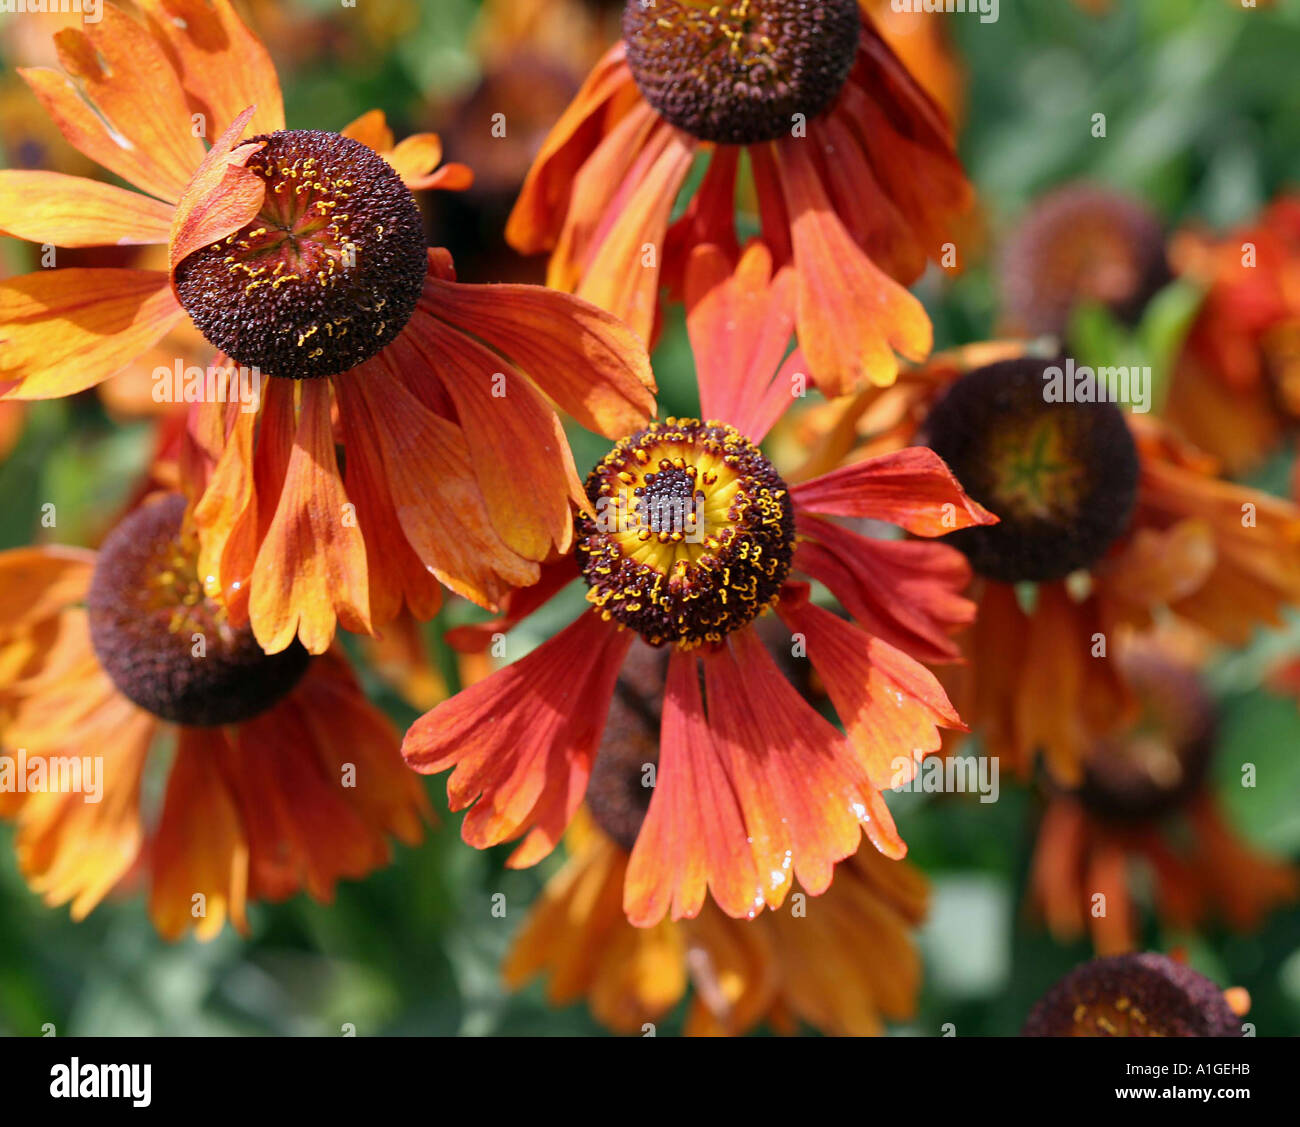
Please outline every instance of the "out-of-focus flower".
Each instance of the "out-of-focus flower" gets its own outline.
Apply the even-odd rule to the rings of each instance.
[[[840,394],[865,383],[889,384],[899,371],[896,353],[917,361],[930,353],[933,329],[921,304],[904,287],[942,256],[955,218],[972,200],[943,114],[907,72],[854,0],[833,0],[810,9],[800,0],[740,0],[706,7],[681,0],[661,0],[651,7],[629,0],[624,16],[624,40],[607,53],[550,136],[531,171],[506,232],[510,243],[525,253],[551,252],[548,282],[616,313],[647,341],[653,337],[662,283],[678,288],[693,248],[710,242],[735,252],[737,181],[755,193],[762,231],[778,267],[791,266],[797,330],[810,375],[827,394]],[[670,224],[677,197],[699,163],[707,166],[682,215]]]
[[[361,877],[390,860],[389,835],[414,845],[430,812],[419,784],[401,763],[396,733],[381,713],[368,704],[339,650],[313,657],[297,644],[271,657],[262,652],[248,628],[233,627],[223,607],[204,595],[195,566],[197,545],[183,526],[184,498],[174,493],[132,513],[95,553],[65,548],[29,548],[0,553],[0,721],[10,785],[0,788],[0,812],[15,819],[18,865],[30,886],[52,905],[70,903],[74,919],[84,918],[106,895],[140,872],[148,886],[150,918],[165,937],[176,938],[192,928],[201,939],[216,936],[226,920],[246,932],[249,901],[283,899],[301,890],[328,901],[339,879]],[[149,799],[154,773],[166,775],[160,806]],[[160,754],[163,741],[175,747],[171,760]]]
[[[582,801],[619,673],[635,635],[670,650],[662,717],[660,770],[653,800],[628,865],[624,907],[638,926],[699,914],[709,886],[722,911],[739,918],[782,903],[795,878],[813,896],[829,887],[834,863],[856,853],[863,830],[885,856],[900,857],[905,849],[879,791],[911,777],[916,761],[939,746],[938,728],[961,725],[922,660],[952,660],[951,631],[969,622],[969,605],[956,594],[970,575],[959,555],[944,545],[869,539],[829,518],[868,518],[929,538],[992,521],[930,450],[907,449],[788,488],[757,445],[789,400],[801,355],[783,361],[791,332],[790,270],[771,278],[771,255],[756,242],[736,266],[714,246],[697,250],[685,280],[704,420],[667,418],[625,437],[587,477],[593,515],[581,518],[573,552],[543,569],[542,582],[511,600],[506,621],[459,633],[452,644],[481,643],[534,610],[581,573],[593,608],[533,652],[435,708],[411,727],[403,747],[409,764],[424,773],[455,768],[447,787],[453,809],[474,805],[463,821],[464,840],[480,848],[526,835],[509,863],[526,867],[551,852]],[[754,619],[773,608],[789,631],[788,646],[807,655],[848,731],[842,736],[784,678],[754,629]],[[808,584],[790,578],[795,571],[826,584],[853,621],[811,603]]]
[[[827,442],[835,453],[854,443],[846,464],[905,446],[920,434],[945,459],[973,498],[1003,518],[999,525],[955,534],[951,542],[969,555],[979,577],[971,593],[981,607],[975,625],[962,639],[967,665],[943,671],[943,680],[962,717],[982,732],[990,753],[1026,773],[1040,750],[1060,783],[1078,783],[1084,749],[1132,718],[1134,702],[1110,655],[1123,633],[1149,630],[1154,616],[1166,610],[1228,644],[1243,644],[1259,624],[1281,624],[1280,608],[1300,601],[1300,508],[1284,500],[1223,481],[1213,460],[1184,444],[1149,415],[1126,414],[1091,390],[1054,397],[1046,394],[1050,368],[1065,372],[1066,361],[1021,357],[983,366],[989,355],[1018,346],[987,345],[938,357],[933,365],[905,376],[892,400],[864,394],[849,405],[852,413],[828,417]],[[863,435],[855,423],[880,407],[879,430]]]
[[[658,731],[667,655],[636,641],[618,682],[583,810],[578,811],[565,836],[566,863],[549,882],[516,937],[503,968],[507,984],[516,989],[538,974],[546,976],[548,1001],[561,1006],[585,997],[595,1018],[617,1033],[633,1033],[661,1020],[690,992],[686,1034],[742,1034],[764,1021],[784,1032],[796,1032],[800,1021],[831,1035],[874,1035],[882,1032],[882,1018],[904,1019],[913,1014],[921,967],[910,933],[926,914],[926,884],[907,862],[888,860],[867,843],[838,867],[833,885],[820,897],[793,896],[789,907],[748,921],[730,919],[709,902],[695,918],[637,929],[623,915],[622,896],[628,862],[652,793],[646,781],[659,762]]]
[[[1071,315],[1082,303],[1095,302],[1108,307],[1120,320],[1134,325],[1152,296],[1172,278],[1165,255],[1164,232],[1160,220],[1141,203],[1117,191],[1097,185],[1076,182],[1039,197],[1011,233],[1001,254],[1000,275],[1006,334],[1010,336],[1064,335]]]
[[[1156,912],[1165,925],[1185,930],[1216,914],[1237,931],[1253,930],[1271,909],[1300,895],[1300,875],[1293,866],[1255,851],[1229,828],[1206,782],[1214,751],[1216,727],[1213,705],[1193,669],[1148,645],[1128,648],[1120,655],[1124,678],[1141,705],[1141,718],[1125,731],[1100,740],[1085,754],[1082,783],[1076,791],[1055,793],[1040,828],[1031,877],[1032,897],[1055,937],[1064,941],[1076,939],[1087,928],[1099,953],[1112,955],[1138,946],[1141,924],[1135,891],[1141,870],[1150,875]],[[1104,896],[1104,911],[1097,912],[1097,896]]]
[[[1242,1037],[1241,1019],[1249,1003],[1241,989],[1221,990],[1211,980],[1162,954],[1144,953],[1096,958],[1078,967],[1061,979],[1032,1009],[1023,1031],[1023,1036],[1188,1037]]]
[[[101,23],[62,30],[55,39],[64,72],[37,68],[22,73],[71,143],[150,195],[50,172],[0,172],[0,229],[35,242],[59,245],[166,244],[170,270],[53,268],[0,283],[0,396],[27,399],[61,396],[97,384],[142,355],[187,316],[222,355],[200,380],[177,379],[176,398],[197,398],[191,476],[204,582],[272,653],[299,639],[314,654],[328,649],[337,624],[365,633],[393,618],[404,604],[425,618],[440,600],[439,582],[487,606],[507,587],[535,580],[538,561],[572,542],[572,506],[585,504],[552,401],[592,428],[614,435],[644,420],[653,407],[648,359],[637,338],[607,314],[568,296],[527,287],[460,287],[447,254],[427,251],[412,188],[465,188],[469,170],[442,162],[439,137],[421,133],[396,144],[380,113],[366,114],[340,133],[285,129],[278,80],[266,52],[223,0],[146,0],[144,24],[106,3]],[[346,475],[334,451],[340,436],[346,456]],[[206,155],[200,135],[219,136]]]
[[[1285,434],[1300,426],[1300,197],[1282,197],[1270,206],[1257,221],[1215,240],[1198,231],[1185,231],[1175,239],[1172,253],[1177,270],[1208,289],[1175,365],[1165,410],[1166,418],[1193,442],[1221,460],[1230,473],[1247,472],[1276,449]]]

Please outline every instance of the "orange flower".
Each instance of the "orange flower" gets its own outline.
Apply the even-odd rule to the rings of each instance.
[[[548,285],[576,293],[617,314],[648,342],[654,331],[661,283],[679,287],[691,250],[705,242],[736,249],[734,202],[743,166],[778,266],[791,265],[798,334],[812,376],[827,395],[841,394],[864,382],[889,384],[898,372],[897,356],[923,360],[932,346],[932,328],[922,306],[906,289],[950,238],[951,219],[970,204],[970,191],[954,153],[948,123],[852,0],[833,0],[810,8],[799,0],[740,0],[708,7],[679,0],[642,5],[632,0],[624,11],[624,38],[597,66],[537,157],[507,229],[507,240],[523,253],[551,252]],[[706,170],[682,217],[670,224],[675,202],[702,153]]]
[[[469,170],[441,162],[439,138],[421,133],[396,145],[380,114],[366,114],[339,134],[285,129],[278,81],[265,51],[224,0],[147,0],[144,24],[105,4],[102,23],[63,30],[54,39],[66,74],[40,67],[22,73],[71,143],[148,194],[45,172],[0,172],[0,231],[58,246],[159,243],[168,246],[169,270],[50,269],[0,283],[0,396],[18,398],[58,397],[98,383],[143,354],[188,316],[221,354],[207,379],[176,384],[197,402],[186,466],[207,591],[227,601],[235,624],[250,621],[260,645],[275,653],[299,637],[313,654],[327,650],[337,625],[368,633],[407,607],[425,617],[438,605],[439,582],[487,606],[508,586],[535,581],[538,560],[568,547],[581,492],[552,402],[594,429],[619,434],[654,410],[648,359],[641,344],[609,315],[573,298],[533,288],[458,286],[447,254],[427,251],[412,188],[464,188]],[[346,475],[335,457],[339,439],[346,451]],[[205,154],[200,133],[218,138]]]
[[[0,770],[12,772],[0,794],[0,811],[16,820],[18,864],[29,884],[52,905],[70,903],[74,919],[83,919],[108,893],[140,873],[148,884],[150,917],[162,935],[176,939],[192,927],[200,939],[215,937],[227,919],[246,932],[249,900],[282,900],[302,889],[326,901],[340,878],[358,878],[389,861],[388,834],[410,845],[419,840],[430,809],[421,788],[401,764],[393,727],[367,701],[338,649],[314,658],[298,645],[272,657],[260,652],[247,627],[233,629],[223,608],[201,594],[192,539],[180,531],[185,500],[174,493],[127,516],[96,553],[64,548],[24,548],[0,554],[0,720],[6,752]],[[174,744],[160,808],[145,799],[147,773],[163,770],[159,745]]]
[[[1049,367],[1064,367],[1066,360],[988,359],[1024,351],[1016,345],[984,344],[940,357],[884,393],[862,393],[823,422],[830,452],[850,467],[922,437],[943,455],[973,498],[1004,518],[993,528],[958,533],[952,542],[969,554],[980,577],[970,593],[980,606],[975,626],[961,640],[967,664],[944,672],[944,681],[961,715],[982,732],[989,752],[1026,774],[1040,750],[1057,779],[1068,786],[1079,782],[1083,752],[1094,740],[1130,720],[1134,703],[1111,653],[1126,634],[1150,630],[1155,616],[1167,611],[1227,644],[1243,644],[1259,624],[1281,624],[1280,608],[1300,602],[1300,508],[1289,502],[1221,480],[1212,461],[1179,441],[1149,415],[1123,414],[1113,402],[1048,402],[1044,390]],[[828,457],[815,453],[809,464],[823,465]]]
[[[547,975],[549,1002],[565,1005],[585,995],[596,1018],[618,1033],[634,1033],[664,1017],[693,989],[687,1034],[742,1034],[762,1021],[792,1033],[800,1020],[834,1036],[880,1034],[883,1016],[899,1020],[912,1015],[921,969],[909,932],[925,916],[927,892],[922,876],[904,862],[887,860],[868,845],[840,865],[834,885],[820,898],[795,893],[787,910],[765,913],[750,921],[731,920],[710,903],[693,919],[636,929],[623,915],[622,894],[630,853],[642,827],[651,790],[645,785],[658,760],[658,703],[663,693],[667,654],[636,642],[620,675],[584,805],[564,836],[568,861],[550,881],[517,935],[503,967],[507,984],[516,989],[538,973]],[[799,665],[774,648],[774,657],[788,667]],[[779,646],[779,628],[770,635]]]
[[[910,933],[926,914],[926,886],[919,872],[904,862],[887,860],[867,845],[840,865],[834,885],[823,896],[801,903],[798,912],[769,912],[751,921],[732,920],[708,903],[696,919],[636,929],[625,919],[620,902],[629,853],[601,830],[584,809],[579,811],[565,837],[567,862],[549,882],[516,937],[502,969],[508,986],[516,990],[538,975],[547,977],[547,1000],[558,1007],[584,998],[596,1019],[616,1033],[637,1033],[666,1017],[690,991],[692,996],[685,1029],[687,1035],[742,1035],[763,1021],[783,1032],[796,1032],[800,1022],[835,1036],[879,1036],[885,1018],[902,1021],[914,1012],[921,967]]]
[[[1207,294],[1177,358],[1165,414],[1192,442],[1219,458],[1232,473],[1246,472],[1275,450],[1285,434],[1300,424],[1300,197],[1282,197],[1255,222],[1216,240],[1194,231],[1183,232],[1174,242],[1174,262],[1185,275],[1207,286]]]
[[[702,247],[689,269],[690,322],[705,418],[658,421],[622,440],[589,475],[586,491],[595,515],[582,518],[572,554],[544,567],[541,584],[510,600],[506,620],[453,634],[452,644],[472,648],[531,613],[581,572],[593,608],[533,652],[431,710],[408,731],[403,751],[412,767],[427,774],[455,767],[447,788],[454,810],[474,804],[463,823],[464,840],[480,848],[526,835],[510,862],[531,865],[552,851],[583,799],[619,672],[635,635],[669,650],[657,787],[628,865],[624,904],[633,923],[643,926],[700,913],[708,886],[725,914],[745,918],[783,902],[794,876],[812,896],[829,887],[834,863],[857,852],[862,830],[886,857],[906,851],[879,791],[911,777],[916,761],[939,746],[938,728],[961,725],[933,676],[917,661],[954,659],[950,631],[970,621],[970,606],[957,594],[970,575],[956,552],[942,545],[869,538],[831,518],[878,520],[927,538],[992,521],[930,450],[905,449],[788,489],[757,445],[790,392],[783,357],[793,318],[782,296],[792,282],[789,271],[770,281],[770,254],[755,243],[731,276],[721,251]],[[752,623],[771,607],[789,630],[785,645],[810,660],[848,731],[843,736],[794,690],[768,654]],[[790,579],[795,571],[825,583],[856,623],[810,602],[808,584]],[[761,377],[771,384],[763,394],[741,395]]]
[[[1214,752],[1215,718],[1211,702],[1192,668],[1152,647],[1126,648],[1121,663],[1127,683],[1142,704],[1142,720],[1122,733],[1099,741],[1086,753],[1081,788],[1054,796],[1040,827],[1031,876],[1032,898],[1053,934],[1064,942],[1075,939],[1088,927],[1095,948],[1104,955],[1135,949],[1140,932],[1135,873],[1139,866],[1151,872],[1156,912],[1164,924],[1177,929],[1193,928],[1214,911],[1239,932],[1255,928],[1271,908],[1300,896],[1300,874],[1292,865],[1263,856],[1241,840],[1225,823],[1206,781]],[[1104,896],[1104,912],[1097,913],[1098,896]]]

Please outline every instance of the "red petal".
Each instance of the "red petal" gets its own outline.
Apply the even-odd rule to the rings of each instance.
[[[791,488],[791,494],[798,510],[826,515],[869,518],[897,525],[916,535],[934,537],[975,525],[997,524],[997,518],[968,496],[947,466],[933,451],[922,447],[912,447],[848,465]]]
[[[481,849],[510,839],[543,822],[551,829],[568,821],[580,800],[603,729],[618,673],[633,635],[612,628],[591,611],[524,657],[444,702],[412,724],[401,749],[410,767],[425,774],[456,767],[448,782],[448,797],[453,811],[474,804],[463,823],[463,839]]]

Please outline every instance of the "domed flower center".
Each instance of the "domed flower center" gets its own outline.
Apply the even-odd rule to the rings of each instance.
[[[257,217],[234,235],[189,254],[176,268],[176,286],[182,304],[209,342],[241,365],[258,368],[266,375],[302,378],[339,374],[375,355],[398,335],[413,313],[426,274],[427,260],[422,220],[414,199],[396,171],[371,148],[337,134],[319,131],[282,131],[255,139],[267,143],[246,165],[266,183],[265,200]]]
[[[1025,1036],[1115,1036],[1130,1037],[1185,1036],[1208,1037],[1241,1036],[1241,1023],[1216,985],[1204,976],[1160,954],[1131,954],[1095,959],[1079,967],[1066,976],[1035,1005],[1023,1030]]]
[[[932,410],[925,425],[925,440],[948,464],[970,495],[1001,518],[999,525],[963,530],[948,539],[965,552],[978,573],[1003,582],[1054,581],[1095,563],[1128,528],[1136,498],[1139,469],[1136,447],[1121,410],[1112,402],[1106,401],[1094,383],[1069,384],[1065,396],[1056,395],[1052,383],[1062,363],[1019,358],[970,372],[955,383]]]
[[[117,688],[133,702],[163,720],[189,726],[211,726],[243,722],[268,709],[293,689],[307,668],[310,656],[297,642],[275,656],[263,653],[248,626],[232,628],[221,605],[204,595],[196,568],[196,546],[182,531],[185,498],[175,495],[132,513],[115,528],[101,547],[87,598],[90,637],[98,660]]]
[[[1165,254],[1165,235],[1160,219],[1141,204],[1109,190],[1086,185],[1068,187],[1042,200],[1007,242],[1001,265],[1003,297],[1008,312],[1027,334],[1064,334],[1075,308],[1086,301],[1104,305],[1125,323],[1136,323],[1152,296],[1172,278]]]
[[[628,0],[622,22],[628,63],[642,95],[664,119],[702,141],[729,144],[753,144],[788,136],[798,120],[810,120],[827,109],[839,94],[853,66],[861,30],[861,15],[855,0]]]
[[[726,634],[749,623],[775,599],[790,569],[794,540],[794,518],[787,487],[765,456],[735,429],[717,422],[667,419],[621,441],[592,471],[586,486],[597,516],[579,521],[577,556],[589,589],[587,598],[610,618],[634,630],[652,645],[674,644],[685,649],[722,641]]]
[[[1087,753],[1083,781],[1077,795],[1087,808],[1100,817],[1120,821],[1143,821],[1160,817],[1179,808],[1200,787],[1208,771],[1214,743],[1215,717],[1211,700],[1193,671],[1167,660],[1145,653],[1121,659],[1126,680],[1142,704],[1142,715],[1134,728],[1122,735],[1100,741]]]
[[[617,845],[631,853],[653,797],[657,763],[663,692],[666,678],[666,653],[637,641],[632,648],[617,681],[600,747],[593,763],[584,800],[594,821]]]

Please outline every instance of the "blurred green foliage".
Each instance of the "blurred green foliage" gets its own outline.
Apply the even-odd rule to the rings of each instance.
[[[17,875],[8,826],[0,830],[0,1033],[36,1034],[49,1022],[62,1034],[337,1034],[350,1022],[359,1034],[587,1034],[600,1032],[581,1005],[553,1012],[536,986],[516,997],[504,995],[496,969],[512,935],[558,858],[523,873],[504,869],[505,849],[479,853],[461,844],[439,779],[428,783],[441,821],[420,849],[398,849],[394,864],[365,882],[342,886],[333,906],[298,899],[250,909],[253,937],[168,945],[153,934],[138,894],[104,904],[83,924],[42,906]],[[1300,183],[1300,3],[1266,13],[1212,0],[1119,0],[1107,19],[1091,18],[1067,0],[1003,0],[996,25],[961,16],[943,16],[968,73],[968,112],[960,147],[989,218],[992,244],[1037,193],[1066,180],[1083,177],[1135,191],[1173,224],[1195,218],[1217,226],[1246,219],[1283,186]],[[934,882],[933,914],[921,937],[927,971],[919,1013],[899,1032],[935,1036],[947,1022],[961,1035],[1016,1033],[1034,999],[1090,951],[1084,942],[1062,948],[1027,919],[1023,896],[1041,799],[1004,777],[1000,802],[982,806],[971,796],[898,795],[890,798],[914,860]],[[384,108],[396,128],[440,126],[423,108],[472,84],[478,67],[470,46],[475,0],[383,4],[411,24],[390,41],[355,35],[333,0],[278,5],[286,24],[309,18],[339,27],[318,58],[305,51],[280,62],[290,124],[337,129],[369,107]],[[150,455],[148,427],[111,425],[91,396],[32,407],[20,445],[0,468],[0,547],[51,538],[39,525],[41,503],[56,504],[60,541],[89,542],[129,492]],[[1217,787],[1235,825],[1253,842],[1300,857],[1300,709],[1258,687],[1267,659],[1300,649],[1299,623],[1217,664],[1210,675],[1223,709]],[[1262,1034],[1300,1034],[1300,907],[1276,914],[1256,935],[1171,933],[1150,921],[1145,937],[1152,948],[1185,947],[1198,967],[1222,983],[1247,986],[1255,1002],[1251,1017]],[[993,331],[997,300],[987,259],[952,282],[931,275],[919,289],[935,319],[939,347],[985,338]],[[691,413],[697,404],[680,315],[672,314],[657,360],[665,413]],[[568,619],[576,603],[566,597],[524,625],[519,641],[532,646]],[[573,434],[578,465],[590,465],[607,449],[602,439]],[[415,714],[373,679],[368,686],[401,726]],[[1133,346],[1167,356],[1169,327],[1163,324]],[[1257,763],[1259,787],[1242,788],[1238,764]],[[475,612],[452,606],[429,633]],[[1094,322],[1085,339],[1103,341],[1116,327]],[[1089,131],[1094,113],[1108,117],[1105,140]],[[506,896],[505,919],[489,910],[495,893]],[[3,249],[11,269],[21,268],[12,243]]]

